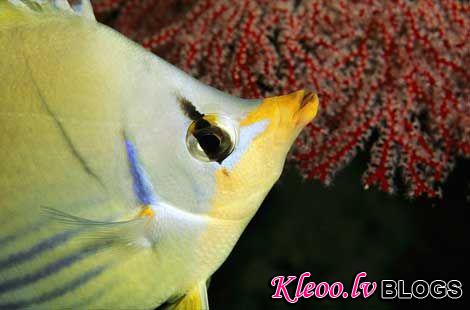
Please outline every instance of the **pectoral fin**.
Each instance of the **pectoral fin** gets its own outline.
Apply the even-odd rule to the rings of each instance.
[[[204,281],[195,286],[182,297],[175,302],[175,303],[171,305],[166,309],[177,310],[208,310],[209,308],[207,293],[206,281]]]
[[[149,214],[148,208],[143,208],[136,218],[129,220],[112,222],[91,220],[75,216],[53,208],[43,207],[42,210],[44,215],[55,221],[57,224],[64,225],[64,229],[76,230],[80,231],[80,239],[98,241],[109,247],[116,249],[122,249],[128,252],[131,250],[138,250],[144,247],[148,247],[149,242],[145,237],[145,228],[152,219],[153,213]]]

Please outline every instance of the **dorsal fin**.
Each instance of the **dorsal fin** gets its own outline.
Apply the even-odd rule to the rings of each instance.
[[[91,20],[96,21],[96,19],[93,12],[93,8],[91,4],[90,0],[81,0],[81,3],[73,6],[74,11],[79,15]],[[61,1],[65,1],[67,0],[63,0]]]
[[[66,0],[55,0],[54,3],[56,7],[65,11],[72,11],[72,9],[68,1]]]
[[[96,20],[94,15],[92,6],[90,0],[81,0],[79,4],[71,6],[67,0],[0,0],[0,2],[7,2],[17,7],[37,12],[58,10],[67,12],[75,14],[94,21]]]

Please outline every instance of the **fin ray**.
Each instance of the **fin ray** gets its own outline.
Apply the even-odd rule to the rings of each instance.
[[[209,305],[208,301],[206,281],[203,281],[195,286],[182,297],[175,302],[175,303],[168,306],[167,309],[176,310],[209,310]]]
[[[88,20],[96,21],[96,20],[90,0],[81,0],[80,9],[81,10],[76,13],[78,13],[85,18],[90,19]]]
[[[55,0],[54,3],[56,7],[65,11],[72,11],[72,9],[68,1],[66,0]]]
[[[72,7],[67,0],[6,0],[9,4],[15,6],[19,8],[26,9],[37,12],[58,10],[75,14],[83,17],[92,21],[96,21],[96,20],[90,0],[81,0],[79,4],[77,4]]]
[[[100,241],[105,245],[113,247],[116,246],[123,248],[136,250],[147,246],[149,242],[145,239],[145,225],[149,218],[139,218],[123,221],[97,221],[78,217],[56,209],[48,207],[42,207],[43,214],[51,218],[57,223],[66,226],[66,229],[77,229],[81,230],[80,234],[80,238],[90,241]]]

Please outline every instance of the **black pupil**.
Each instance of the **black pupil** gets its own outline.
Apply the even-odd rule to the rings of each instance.
[[[220,140],[216,135],[212,134],[203,134],[205,135],[200,135],[196,136],[197,139],[202,149],[208,154],[213,154],[217,152],[220,146],[221,141]]]
[[[231,152],[232,142],[229,135],[224,130],[217,126],[212,124],[208,121],[202,118],[197,120],[194,128],[193,135],[197,140],[200,146],[209,159],[221,163]]]

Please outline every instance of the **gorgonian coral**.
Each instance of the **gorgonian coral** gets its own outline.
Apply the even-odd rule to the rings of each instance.
[[[435,197],[440,196],[440,187],[451,169],[456,156],[470,157],[470,104],[469,100],[470,28],[470,4],[466,1],[446,1],[366,0],[362,1],[270,0],[185,0],[173,1],[151,0],[141,1],[103,0],[95,2],[98,15],[117,29],[199,79],[218,88],[246,97],[257,97],[290,92],[302,88],[313,88],[318,92],[321,102],[320,115],[305,131],[297,141],[292,159],[306,178],[317,178],[329,184],[336,172],[351,160],[360,149],[367,148],[371,155],[370,163],[362,178],[365,187],[376,185],[385,192],[393,192],[394,180],[401,179],[406,184],[409,195]]]

